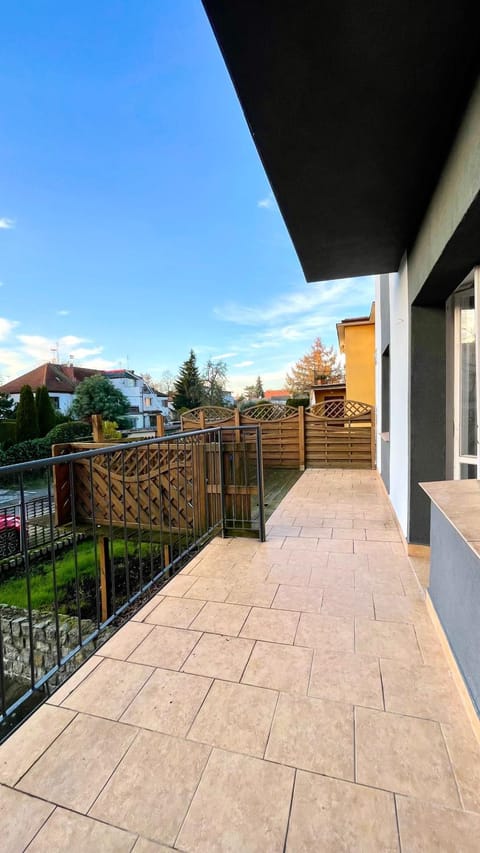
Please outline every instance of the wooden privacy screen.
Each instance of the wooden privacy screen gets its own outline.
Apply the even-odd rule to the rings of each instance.
[[[355,401],[335,401],[335,407],[329,400],[305,410],[302,406],[297,408],[277,404],[255,405],[242,412],[221,407],[208,407],[192,410],[182,415],[182,429],[186,431],[212,426],[226,427],[257,424],[261,426],[263,462],[265,468],[319,468],[326,467],[349,468],[375,468],[375,431],[374,408],[367,404]]]
[[[70,465],[56,465],[54,474],[56,525],[72,523],[74,508],[76,524],[93,524],[105,528],[139,528],[165,534],[186,534],[193,537],[201,536],[214,526],[226,521],[226,526],[249,526],[252,519],[252,504],[258,500],[255,434],[242,432],[241,439],[231,430],[223,433],[221,450],[215,435],[195,436],[125,449],[76,460]],[[92,449],[92,443],[54,446],[53,455],[60,456],[73,451]]]

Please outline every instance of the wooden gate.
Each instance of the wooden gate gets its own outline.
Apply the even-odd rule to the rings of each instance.
[[[375,453],[374,448],[374,409],[370,405],[355,401],[327,401],[307,409],[305,416],[305,459],[306,467],[313,468],[331,467],[336,468],[374,468]]]

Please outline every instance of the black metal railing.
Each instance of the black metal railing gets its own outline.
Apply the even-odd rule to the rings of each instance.
[[[0,740],[29,710],[64,680],[133,609],[185,564],[214,535],[252,535],[265,540],[264,505],[260,429],[257,425],[232,429],[212,428],[137,442],[88,449],[86,444],[55,446],[53,458],[0,468],[0,487],[12,489],[12,501],[0,513],[0,535],[12,532],[12,553],[0,554]],[[32,482],[44,494],[31,500]],[[34,528],[45,532],[39,549]]]

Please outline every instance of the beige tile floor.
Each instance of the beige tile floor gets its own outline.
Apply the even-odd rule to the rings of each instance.
[[[376,472],[309,470],[300,478],[269,520],[267,542],[215,539],[92,658],[0,748],[0,850],[83,853],[95,851],[228,851],[242,853],[370,851],[480,851],[480,753],[425,606],[422,588],[406,555]]]

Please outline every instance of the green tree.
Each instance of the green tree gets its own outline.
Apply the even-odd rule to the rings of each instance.
[[[202,374],[202,378],[204,391],[203,400],[207,405],[220,406],[224,404],[227,370],[227,364],[223,361],[214,361],[209,358]]]
[[[259,399],[264,398],[264,391],[261,378],[259,375],[256,380],[255,386],[255,390],[256,396]]]
[[[313,385],[321,381],[334,383],[344,381],[344,374],[338,360],[338,356],[333,347],[326,347],[318,336],[314,342],[309,352],[296,362],[286,377],[286,387],[292,395],[307,395]]]
[[[14,415],[14,411],[15,405],[12,397],[6,393],[2,392],[0,394],[0,419],[11,419]]]
[[[21,389],[19,401],[16,411],[16,442],[22,442],[31,439],[37,438],[39,434],[38,429],[38,425],[37,414],[34,395],[31,386],[25,384]]]
[[[81,420],[90,419],[92,414],[100,414],[104,420],[115,421],[127,414],[130,408],[130,404],[126,396],[118,389],[112,383],[107,377],[99,374],[84,379],[77,387],[71,407],[71,412],[74,417]]]
[[[197,366],[195,353],[191,349],[189,358],[184,362],[180,369],[179,374],[174,383],[175,392],[173,398],[174,407],[177,411],[193,409],[201,405],[204,398],[204,391],[201,377]]]
[[[40,437],[45,436],[56,424],[56,418],[55,411],[48,393],[47,387],[44,385],[37,388],[35,397],[38,423],[38,432]]]

